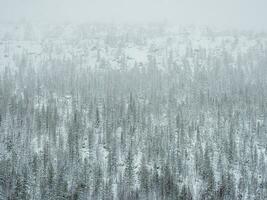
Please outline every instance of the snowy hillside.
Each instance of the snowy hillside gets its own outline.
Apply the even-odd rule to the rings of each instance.
[[[109,199],[206,200],[267,199],[267,33],[227,31],[221,31],[203,27],[177,27],[160,24],[140,25],[86,24],[75,25],[66,23],[58,25],[20,23],[20,24],[0,24],[0,200],[42,199],[46,200],[77,199]]]

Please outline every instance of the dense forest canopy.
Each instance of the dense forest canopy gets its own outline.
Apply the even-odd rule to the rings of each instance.
[[[125,25],[86,24],[75,26],[69,24],[55,25],[26,24],[2,26],[0,32],[0,199],[7,200],[42,199],[47,200],[122,199],[216,200],[251,199],[260,200],[267,199],[267,35],[263,33],[228,31],[217,31],[209,28],[183,27],[169,27],[162,24],[155,24],[135,26]]]

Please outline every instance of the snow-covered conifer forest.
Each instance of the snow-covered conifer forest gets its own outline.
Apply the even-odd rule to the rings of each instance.
[[[178,200],[267,200],[267,32],[225,31],[204,27],[180,27],[161,24],[136,25],[86,24],[75,25],[66,23],[58,25],[21,23],[17,24],[1,24],[0,29],[0,200]]]

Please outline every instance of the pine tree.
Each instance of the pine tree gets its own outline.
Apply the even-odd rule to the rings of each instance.
[[[140,193],[141,191],[144,195],[144,199],[146,196],[146,199],[149,192],[149,181],[148,176],[149,178],[149,173],[147,168],[146,163],[144,156],[143,155],[141,162],[141,164],[139,173],[140,189]]]
[[[124,177],[125,185],[128,191],[131,191],[132,189],[134,178],[134,173],[133,169],[134,167],[133,160],[133,156],[131,150],[131,148],[128,152],[128,154],[125,162],[125,166]]]
[[[193,200],[193,198],[190,190],[187,186],[186,188],[186,185],[183,185],[182,188],[181,192],[179,196],[179,200]]]

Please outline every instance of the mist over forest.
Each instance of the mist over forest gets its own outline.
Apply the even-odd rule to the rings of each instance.
[[[260,0],[211,1],[155,0],[136,1],[128,0],[94,1],[76,0],[35,1],[31,0],[0,1],[0,200],[263,200],[267,199],[267,35],[264,8],[265,2]]]

